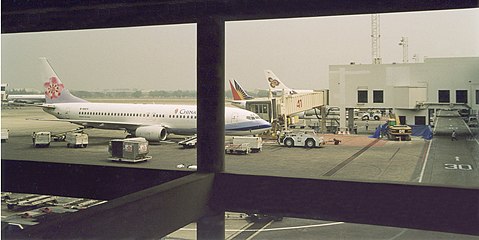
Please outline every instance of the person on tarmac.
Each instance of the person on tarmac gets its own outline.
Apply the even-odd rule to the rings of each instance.
[[[456,134],[455,130],[453,130],[451,136],[451,141],[457,140],[456,141],[458,140]]]

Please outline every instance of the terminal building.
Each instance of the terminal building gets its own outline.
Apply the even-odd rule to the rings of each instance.
[[[329,69],[329,86],[330,90],[329,99],[331,106],[339,106],[341,110],[340,127],[346,127],[345,113],[354,109],[365,109],[390,110],[398,116],[402,124],[415,125],[421,125],[432,124],[436,110],[453,108],[473,114],[477,114],[479,107],[479,57],[459,57],[457,58],[425,58],[424,63],[363,64],[337,65],[331,65]]]

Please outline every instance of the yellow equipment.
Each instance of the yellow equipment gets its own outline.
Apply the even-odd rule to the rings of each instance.
[[[387,123],[388,123],[387,131],[386,133],[389,140],[411,141],[412,128],[410,126],[406,125],[400,125],[400,121],[398,116],[393,115],[388,119]]]

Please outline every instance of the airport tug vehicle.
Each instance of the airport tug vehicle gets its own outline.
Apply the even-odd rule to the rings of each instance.
[[[323,137],[320,137],[317,133],[312,130],[302,130],[300,131],[285,131],[281,133],[278,139],[278,143],[283,146],[291,147],[295,146],[311,148],[318,147],[325,144]]]

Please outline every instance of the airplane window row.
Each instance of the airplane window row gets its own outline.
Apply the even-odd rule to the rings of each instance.
[[[169,118],[183,118],[192,119],[196,119],[197,117],[198,116],[188,115],[169,115]]]
[[[89,115],[106,116],[125,116],[142,117],[149,117],[149,114],[133,113],[114,113],[96,112],[79,112],[79,115]],[[164,117],[164,115],[155,114],[159,117],[162,116]]]
[[[119,116],[138,117],[149,117],[150,115],[151,114],[131,113],[115,113],[95,112],[79,112],[79,115],[86,115],[105,116]],[[167,117],[172,118],[182,118],[191,119],[195,119],[198,117],[191,115],[170,115]],[[165,114],[153,114],[152,116],[154,117],[161,118],[165,118]]]

